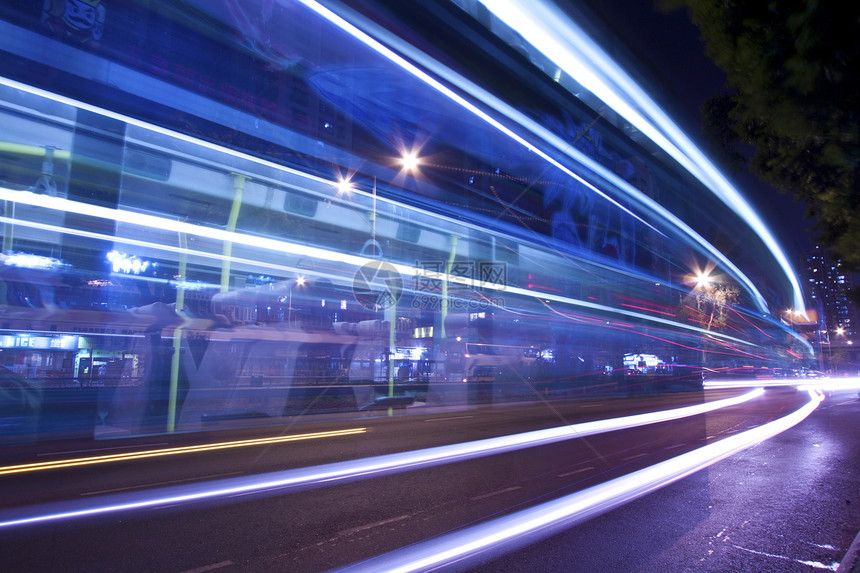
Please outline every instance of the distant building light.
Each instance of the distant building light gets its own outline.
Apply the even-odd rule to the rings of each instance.
[[[14,253],[3,256],[4,265],[22,268],[41,269],[53,269],[62,267],[65,263],[55,258],[25,253]]]
[[[170,281],[169,284],[178,290],[189,291],[200,291],[210,289],[219,288],[219,285],[210,284],[198,281]]]
[[[152,266],[156,266],[150,261],[141,259],[135,255],[130,255],[114,250],[107,253],[106,258],[112,265],[112,272],[116,273],[131,274],[138,275],[145,272]]]
[[[271,276],[263,275],[257,275],[259,276],[252,275],[248,275],[246,279],[246,285],[272,285],[275,281]]]

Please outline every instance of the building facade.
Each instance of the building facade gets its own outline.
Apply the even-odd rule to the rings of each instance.
[[[852,274],[845,271],[840,259],[832,256],[825,250],[817,247],[814,251],[806,254],[804,275],[811,307],[817,309],[820,316],[819,325],[819,333],[822,345],[822,360],[836,370],[851,369],[851,365],[856,363],[858,350],[854,349],[857,333],[857,310],[851,296],[854,287]]]
[[[3,202],[2,339],[7,406],[21,420],[68,389],[90,389],[78,419],[135,432],[200,428],[208,420],[237,420],[397,406],[458,406],[599,393],[620,394],[702,389],[703,377],[761,375],[815,359],[813,345],[780,320],[779,310],[798,301],[798,282],[755,212],[647,95],[587,34],[589,25],[540,2],[519,13],[494,12],[477,3],[432,1],[397,8],[374,2],[184,2],[130,1],[120,10],[107,1],[42,3],[14,2],[0,6],[2,73],[0,80],[0,198]],[[537,36],[521,23],[545,24]]]

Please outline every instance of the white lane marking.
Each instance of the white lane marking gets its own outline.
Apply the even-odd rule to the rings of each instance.
[[[669,450],[674,449],[681,447],[683,447],[687,444],[685,443],[681,443],[669,446],[663,449]]]
[[[426,419],[423,421],[428,422],[445,421],[450,420],[465,419],[472,418],[475,416],[470,415],[468,416],[460,416],[440,418]]]
[[[812,542],[806,541],[802,541],[802,543],[805,543],[814,547],[830,550],[838,551],[842,552],[847,550],[828,544],[820,544]]]
[[[216,563],[193,569],[184,571],[181,573],[201,573],[229,566],[235,564],[231,561],[227,560],[220,562]]]
[[[821,569],[833,571],[837,571],[840,562],[834,562],[829,565],[820,562],[797,559],[781,555],[767,553],[750,549],[740,546],[732,544],[732,547],[755,554],[784,560],[809,566],[817,569]]]
[[[471,498],[472,501],[476,501],[481,500],[517,490],[522,488],[522,486],[513,486],[500,490],[499,490]]]
[[[622,458],[622,461],[628,461],[643,457],[648,455],[648,453],[642,453],[634,455],[633,455]]]
[[[588,471],[596,469],[592,466],[588,467],[582,468],[568,472],[556,475],[558,476],[556,477],[562,478]]]
[[[127,491],[135,489],[148,488],[181,483],[218,478],[234,475],[240,475],[245,472],[240,471],[232,472],[196,477],[184,479],[153,483],[143,484],[132,486],[89,492],[85,492],[80,494],[81,497],[110,493],[114,493],[122,491]]]
[[[409,515],[402,515],[396,517],[356,527],[341,531],[336,534],[339,536],[347,536],[374,528],[405,520],[412,517]]]

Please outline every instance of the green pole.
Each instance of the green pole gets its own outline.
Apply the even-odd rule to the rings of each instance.
[[[170,382],[167,423],[167,433],[175,432],[178,389],[178,380],[179,376],[182,333],[181,323],[174,331],[173,344],[173,351],[171,359]],[[185,279],[187,260],[187,239],[185,233],[179,233],[180,252],[179,257],[179,266],[177,279],[180,284],[177,288],[176,306],[175,310],[178,315],[184,309],[184,288],[182,284]]]
[[[14,235],[14,223],[4,223],[3,252],[7,253],[12,250]],[[13,219],[15,218],[15,203],[11,201],[5,201],[5,213],[8,218]]]
[[[235,231],[242,202],[242,197],[247,177],[241,174],[233,173],[233,183],[234,197],[226,228],[229,233]],[[222,263],[221,284],[221,292],[228,292],[230,279],[230,258],[232,251],[232,242],[225,240],[222,252],[224,256]]]
[[[388,374],[389,396],[394,396],[395,392],[394,377],[394,366],[392,362],[393,350],[395,349],[396,339],[396,322],[397,318],[396,307],[396,299],[390,308],[389,346],[388,369]],[[388,411],[389,416],[393,416],[393,408],[389,406]]]

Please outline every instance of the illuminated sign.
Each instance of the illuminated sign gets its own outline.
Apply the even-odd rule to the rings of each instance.
[[[26,348],[52,350],[76,350],[78,347],[78,336],[47,337],[27,336],[28,335],[10,336],[0,336],[0,347],[5,348]]]
[[[419,347],[395,347],[395,352],[392,354],[392,358],[396,360],[420,360],[423,354],[426,349]]]
[[[413,338],[433,338],[433,326],[428,327],[419,327],[414,329]]]
[[[625,367],[632,369],[653,369],[657,366],[665,362],[654,354],[628,354],[623,357],[623,363]]]

